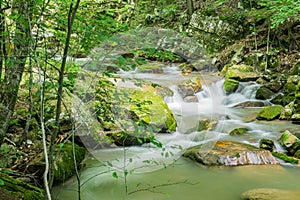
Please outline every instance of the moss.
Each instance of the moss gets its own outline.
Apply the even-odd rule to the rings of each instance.
[[[245,134],[248,130],[247,128],[241,127],[240,128],[236,128],[231,131],[230,131],[229,135],[241,135]]]
[[[138,66],[138,68],[140,72],[151,73],[163,73],[163,70],[161,64],[146,64]]]
[[[299,160],[300,158],[300,149],[296,151],[294,155],[294,157],[298,158]]]
[[[239,85],[239,81],[233,79],[227,78],[226,78],[224,82],[224,85],[223,86],[226,93],[228,94],[232,93],[236,91]]]
[[[288,162],[294,164],[298,164],[299,160],[295,159],[296,158],[291,157],[279,152],[272,152],[272,154],[273,156],[278,158],[286,162]]]
[[[159,129],[162,131],[170,132],[176,130],[177,123],[173,115],[167,105],[163,100],[161,96],[155,94],[151,91],[134,90],[129,96],[134,100],[135,104],[130,106],[130,111],[134,113],[138,116],[140,120],[141,120],[147,124],[152,125],[155,129]],[[140,100],[144,100],[144,103]]]
[[[11,177],[9,175],[0,172],[0,180],[1,178],[4,182],[4,185],[1,186],[1,190],[4,190],[7,195],[11,196],[11,199],[33,200],[43,200],[44,198],[44,194],[42,190],[42,189],[35,187],[19,180]],[[1,196],[0,198],[1,200]]]
[[[247,81],[256,80],[259,76],[258,74],[254,72],[252,67],[244,64],[240,64],[238,65],[234,65],[228,68],[226,75],[226,78],[228,78],[240,81]]]
[[[54,168],[54,178],[56,182],[62,182],[66,180],[68,178],[75,174],[75,165],[73,161],[73,157],[72,144],[65,144],[61,147],[58,145],[55,146],[55,156],[54,161],[55,159]],[[77,166],[82,162],[85,157],[86,152],[85,148],[79,146],[75,144],[75,151]]]
[[[258,114],[256,118],[259,119],[267,120],[271,120],[275,119],[279,117],[281,112],[284,110],[284,107],[280,105],[276,105],[272,106],[268,106],[261,109]]]

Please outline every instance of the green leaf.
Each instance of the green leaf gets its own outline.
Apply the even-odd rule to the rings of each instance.
[[[112,175],[112,177],[118,179],[119,178],[117,172],[113,172]]]
[[[0,186],[6,185],[5,184],[5,183],[1,178],[0,180]]]

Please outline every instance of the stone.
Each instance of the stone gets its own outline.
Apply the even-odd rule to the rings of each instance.
[[[138,70],[143,73],[155,73],[159,74],[163,73],[163,69],[161,65],[162,64],[150,63],[148,64],[146,64],[138,66]]]
[[[278,118],[283,110],[284,110],[284,107],[280,105],[275,105],[273,106],[267,106],[261,109],[257,115],[257,117],[256,118],[260,120],[272,120]]]
[[[275,93],[271,90],[269,89],[265,86],[262,86],[257,90],[256,95],[256,99],[264,100],[269,99],[273,97]]]
[[[248,130],[248,128],[242,127],[238,127],[240,128],[236,128],[230,131],[229,134],[230,135],[232,136],[237,135],[242,135],[246,134],[246,133]]]
[[[300,124],[300,113],[296,113],[292,115],[291,119],[293,123]]]
[[[259,188],[257,189],[252,189],[245,192],[241,195],[241,199],[246,200],[295,200],[300,199],[300,193],[299,191],[291,190],[274,189],[270,188]]]
[[[229,78],[226,78],[224,82],[224,83],[223,87],[226,93],[226,94],[230,94],[235,92],[238,88],[239,84],[239,81]]]
[[[162,96],[158,95],[151,91],[135,90],[131,90],[128,95],[132,100],[132,102],[137,102],[133,104],[124,103],[124,107],[129,107],[129,112],[134,115],[133,118],[138,117],[140,121],[144,123],[146,127],[147,125],[152,126],[153,130],[158,132],[169,133],[176,130],[177,123],[171,111],[168,107],[168,105],[164,102]],[[143,101],[147,101],[144,104]]]
[[[289,131],[287,130],[283,132],[279,139],[279,143],[288,151],[288,154],[293,156],[294,155],[296,151],[300,149],[300,140],[294,135]]]
[[[239,64],[237,65],[233,65],[230,67],[228,69],[226,73],[226,78],[228,78],[236,80],[243,82],[252,81],[254,81],[259,78],[259,75],[255,72],[254,71],[252,67],[248,65],[243,64]]]
[[[186,102],[198,102],[198,97],[196,96],[188,96],[183,99],[185,103]]]
[[[244,101],[246,102],[242,102],[235,105],[234,107],[239,107],[243,108],[252,107],[264,107],[265,105],[265,103],[261,101]]]
[[[270,139],[266,138],[262,138],[261,140],[260,138],[259,145],[260,148],[268,150],[272,152],[275,146],[274,143],[274,141]]]
[[[264,150],[251,145],[239,142],[233,141],[229,141],[226,140],[222,141],[217,141],[214,146],[210,149],[206,148],[205,144],[195,146],[188,149],[184,152],[183,156],[189,158],[194,161],[201,164],[209,166],[221,166],[219,165],[228,166],[253,165],[272,164],[279,164],[276,158],[272,155],[270,151]]]
[[[216,127],[217,123],[218,122],[213,120],[207,119],[200,119],[198,123],[197,131],[211,130]]]
[[[294,106],[294,102],[292,102],[290,103],[284,107],[284,109],[281,113],[279,119],[286,120],[290,120],[295,110]]]
[[[178,91],[182,98],[184,98],[188,96],[194,95],[195,93],[193,88],[191,87],[193,86],[185,85],[178,85]]]

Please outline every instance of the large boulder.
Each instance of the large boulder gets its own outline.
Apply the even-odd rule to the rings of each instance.
[[[187,149],[183,155],[185,157],[187,157],[195,161],[204,165],[213,166],[220,165],[229,166],[250,165],[273,164],[279,164],[275,157],[273,157],[270,151],[264,150],[251,145],[239,142],[233,141],[217,141],[211,150],[208,150],[201,145],[200,145]]]
[[[251,66],[243,64],[236,64],[238,65],[233,65],[223,70],[227,70],[226,73],[225,77],[228,78],[244,82],[249,81],[254,81],[259,78],[259,74],[257,74]]]
[[[257,115],[257,119],[268,120],[272,120],[278,118],[283,110],[284,110],[284,107],[280,105],[276,105],[272,106],[267,106],[261,109]]]
[[[294,199],[295,200],[300,199],[300,191],[290,190],[275,189],[267,188],[260,188],[256,189],[252,189],[245,192],[241,195],[241,199],[246,200],[290,200]]]

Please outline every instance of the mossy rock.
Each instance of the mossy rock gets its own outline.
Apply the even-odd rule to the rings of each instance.
[[[224,82],[224,83],[223,87],[227,95],[228,94],[233,93],[237,90],[239,85],[239,81],[229,78],[226,78]]]
[[[294,158],[290,156],[287,156],[286,154],[279,152],[272,152],[272,154],[273,156],[278,158],[286,162],[294,164],[298,164],[299,162],[299,160]]]
[[[256,95],[256,99],[264,100],[272,98],[272,97],[275,93],[271,90],[265,86],[262,86],[257,90]]]
[[[274,104],[277,104],[285,106],[289,104],[291,102],[295,101],[295,96],[293,96],[285,94],[278,94],[280,95],[276,95],[270,102]]]
[[[259,145],[260,148],[268,150],[272,152],[275,146],[274,141],[270,139],[266,138],[262,138],[261,140],[260,138]]]
[[[288,154],[293,156],[300,148],[300,140],[294,135],[289,131],[287,130],[283,132],[279,140],[279,142],[288,152]]]
[[[273,106],[268,106],[261,109],[257,115],[257,117],[256,118],[260,120],[272,120],[278,118],[283,110],[284,110],[284,107],[280,105],[275,105]]]
[[[295,84],[291,82],[287,82],[284,86],[283,88],[283,92],[287,94],[293,94],[294,95],[297,90],[297,88],[296,84]]]
[[[243,135],[247,133],[248,129],[249,128],[242,127],[238,127],[240,128],[236,128],[230,131],[229,135],[233,136],[236,135]]]
[[[4,184],[0,186],[0,199],[15,200],[21,200],[19,199],[26,200],[44,200],[44,195],[43,190],[34,186],[30,185],[15,178],[9,176],[8,174],[0,172],[0,180],[2,180]]]
[[[161,65],[162,64],[150,63],[148,64],[146,64],[138,66],[139,71],[143,73],[163,73],[163,69]]]
[[[160,95],[158,95],[151,91],[135,90],[129,91],[129,96],[135,104],[129,105],[129,109],[131,113],[132,113],[138,117],[140,121],[143,121],[145,125],[149,125],[159,132],[171,132],[176,130],[177,124],[175,119],[172,113]]]
[[[64,181],[75,174],[75,166],[73,158],[73,155],[72,144],[67,143],[69,144],[60,145],[56,145],[55,147],[54,166],[54,180],[57,182],[62,182]],[[76,160],[76,164],[78,167],[85,157],[86,153],[86,152],[85,148],[81,147],[80,147],[76,144],[74,144],[75,150]]]
[[[228,68],[227,72],[226,73],[226,78],[228,78],[244,82],[245,81],[254,81],[259,78],[259,75],[256,73],[254,71],[252,67],[248,65],[242,64],[238,64],[240,65],[234,65]]]

